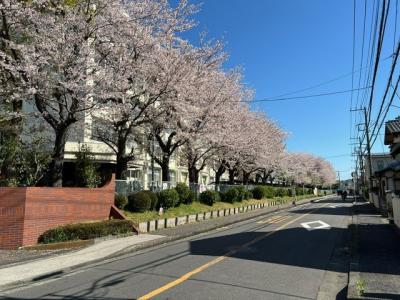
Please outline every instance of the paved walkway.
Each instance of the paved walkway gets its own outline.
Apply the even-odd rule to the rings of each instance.
[[[4,288],[8,286],[14,286],[20,283],[36,280],[54,275],[59,274],[68,269],[72,269],[77,266],[81,266],[104,259],[121,251],[123,251],[128,247],[140,244],[161,238],[163,236],[157,235],[142,234],[123,238],[106,240],[78,251],[54,257],[36,260],[30,262],[3,268],[0,269],[0,287]]]
[[[381,217],[370,203],[362,202],[354,205],[353,228],[353,248],[354,250],[350,267],[350,273],[348,295],[348,299],[400,299],[400,236],[396,231],[394,225],[388,224],[387,220]],[[360,297],[358,291],[363,288],[365,293]]]

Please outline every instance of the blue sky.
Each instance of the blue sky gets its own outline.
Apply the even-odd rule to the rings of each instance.
[[[353,1],[347,0],[306,0],[192,0],[191,3],[202,3],[201,11],[194,17],[199,24],[195,29],[183,36],[195,44],[201,32],[207,32],[209,38],[223,38],[226,44],[226,49],[230,56],[225,68],[240,66],[244,69],[245,83],[256,91],[255,99],[273,98],[277,96],[325,82],[351,72],[353,59]],[[262,102],[253,104],[253,108],[264,111],[290,134],[286,144],[289,151],[303,151],[327,158],[341,174],[342,179],[349,177],[354,164],[351,157],[350,134],[350,108],[351,94],[347,93],[330,96],[310,98],[306,100],[299,100],[276,102]],[[297,96],[347,90],[352,88],[352,76],[348,76],[331,83],[290,96]],[[355,70],[360,68],[364,7],[364,1],[356,0],[356,41]],[[393,5],[387,28],[382,57],[386,57],[392,53],[394,32],[395,6]],[[374,110],[378,107],[383,87],[386,81],[390,59],[382,62],[377,82],[377,97],[374,101]],[[366,45],[368,41],[373,1],[367,1]],[[378,138],[373,149],[377,152],[387,151]],[[392,108],[387,118],[392,118],[398,114],[399,108]],[[359,121],[358,113],[353,113],[352,119],[353,123]],[[358,87],[358,77],[360,73],[355,73],[354,86]],[[353,108],[358,94],[353,94]]]

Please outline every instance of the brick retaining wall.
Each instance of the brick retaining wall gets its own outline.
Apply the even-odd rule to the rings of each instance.
[[[115,181],[114,175],[111,180],[103,187],[99,188],[73,188],[67,187],[63,188],[53,187],[19,187],[15,188],[5,187],[0,187],[0,249],[15,249],[21,246],[36,244],[39,236],[45,231],[54,227],[71,223],[108,219],[110,214],[111,207],[114,203]]]

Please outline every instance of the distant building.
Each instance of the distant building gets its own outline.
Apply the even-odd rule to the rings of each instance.
[[[387,182],[385,180],[382,186],[382,181],[381,172],[396,162],[390,154],[386,153],[376,153],[371,155],[371,166],[372,172],[370,173],[369,169],[369,165],[367,161],[367,156],[364,160],[365,172],[365,181],[369,182],[370,178],[370,174],[372,174],[372,186],[370,189],[370,200],[374,203],[375,207],[381,210],[386,210],[387,205],[386,204],[387,202],[384,196]]]
[[[399,158],[400,150],[400,120],[396,119],[397,120],[391,120],[387,122],[386,121],[385,130],[384,144],[389,146],[390,150],[390,154],[393,158],[397,159]]]

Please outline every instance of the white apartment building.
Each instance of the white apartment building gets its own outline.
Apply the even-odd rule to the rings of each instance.
[[[96,161],[101,164],[111,166],[116,164],[116,156],[112,149],[103,142],[93,139],[90,125],[92,120],[91,116],[87,115],[84,122],[80,122],[74,125],[72,131],[68,138],[65,148],[65,153],[64,157],[66,163],[73,163],[76,158],[75,153],[79,152],[79,147],[84,144],[89,147]],[[136,182],[144,189],[149,189],[152,184],[152,174],[153,172],[151,156],[135,142],[130,142],[127,146],[127,153],[134,149],[135,159],[128,164],[127,181],[132,181]],[[177,183],[182,182],[188,184],[188,168],[180,158],[178,148],[170,161],[170,182],[167,184],[173,186]],[[199,185],[207,185],[215,181],[215,172],[211,167],[207,167],[199,173]],[[154,161],[154,181],[153,185],[162,186],[162,170],[158,164]],[[227,180],[228,175],[224,174],[222,180]]]

